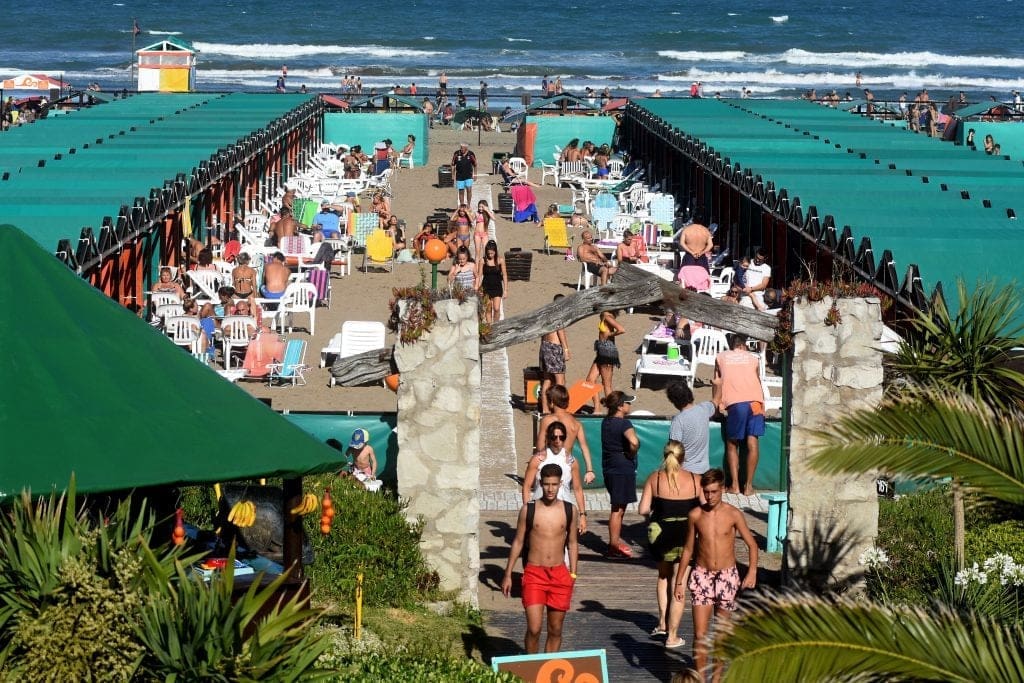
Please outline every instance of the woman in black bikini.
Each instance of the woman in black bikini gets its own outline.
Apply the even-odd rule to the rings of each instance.
[[[508,290],[508,279],[505,261],[500,254],[495,240],[489,240],[484,247],[482,259],[480,257],[478,280],[481,284],[481,291],[490,298],[490,305],[484,314],[485,321],[490,324],[500,319],[502,307],[502,301]]]
[[[241,298],[248,298],[254,296],[255,292],[255,282],[258,280],[256,271],[249,265],[250,259],[250,255],[245,252],[240,252],[236,258],[237,265],[232,271],[232,280],[235,292],[235,296]]]
[[[703,497],[697,475],[681,470],[684,454],[682,442],[671,440],[665,445],[663,466],[651,474],[645,483],[638,510],[643,515],[648,517],[649,524],[656,524],[660,531],[650,542],[650,547],[657,561],[658,574],[657,587],[657,599],[659,611],[658,623],[652,632],[652,636],[666,635],[665,648],[679,648],[686,642],[677,635],[685,604],[673,596],[673,570],[677,567],[683,541],[686,536],[689,512],[703,503]],[[678,567],[679,572],[688,572],[689,567]],[[685,576],[675,581],[687,580]]]

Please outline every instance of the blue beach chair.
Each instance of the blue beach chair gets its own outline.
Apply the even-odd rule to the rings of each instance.
[[[291,386],[307,384],[303,374],[308,367],[303,363],[307,345],[306,340],[293,339],[288,341],[285,348],[284,357],[280,362],[269,364],[267,366],[270,371],[268,375],[268,382],[270,386],[275,386],[275,380],[282,380],[280,384],[290,381]]]

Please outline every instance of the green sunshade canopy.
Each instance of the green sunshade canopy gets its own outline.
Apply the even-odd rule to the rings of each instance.
[[[28,488],[38,495],[65,488],[74,473],[79,492],[100,492],[147,486],[211,482],[263,476],[295,476],[337,470],[344,460],[343,454],[324,445],[171,343],[167,338],[81,279],[27,235],[12,225],[0,225],[0,253],[5,253],[9,271],[2,281],[4,307],[0,307],[0,434],[4,435],[0,458],[0,501]]]

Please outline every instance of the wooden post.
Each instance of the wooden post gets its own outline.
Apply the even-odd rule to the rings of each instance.
[[[300,503],[302,498],[302,477],[283,478],[283,508],[281,512],[283,523],[283,562],[285,570],[291,570],[290,578],[301,581],[304,577],[302,558],[303,519],[301,515],[293,515],[288,511]]]

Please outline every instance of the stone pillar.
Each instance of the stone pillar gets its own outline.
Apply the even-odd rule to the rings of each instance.
[[[787,546],[787,568],[792,575],[812,584],[832,585],[846,580],[863,569],[858,564],[858,556],[873,543],[877,534],[878,506],[873,474],[826,476],[809,469],[808,462],[817,449],[814,432],[827,430],[831,423],[854,410],[877,406],[882,397],[883,370],[881,353],[878,349],[882,326],[879,299],[840,299],[836,302],[842,320],[836,326],[825,325],[825,320],[833,301],[827,297],[819,302],[798,301],[794,304],[793,319],[794,353],[792,380],[789,501],[792,513]],[[848,550],[840,557],[835,557],[842,537]]]
[[[410,503],[407,512],[411,521],[421,517],[424,522],[421,547],[428,562],[439,573],[441,589],[458,591],[458,599],[476,607],[479,564],[478,524],[480,383],[479,325],[476,298],[470,298],[463,303],[450,299],[435,302],[436,320],[431,330],[412,344],[396,344],[395,358],[401,377],[398,393],[398,448],[397,474],[399,494]]]

